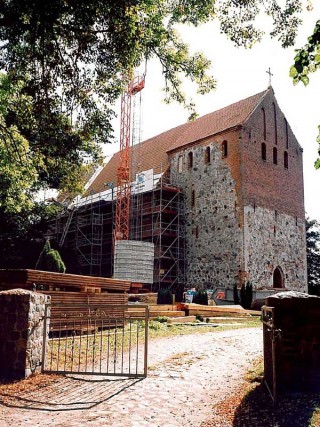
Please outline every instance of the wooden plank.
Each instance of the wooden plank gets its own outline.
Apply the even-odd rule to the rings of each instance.
[[[128,304],[128,295],[125,293],[88,293],[74,292],[52,291],[42,291],[40,292],[51,296],[50,330],[59,331],[62,324],[65,329],[84,331],[88,331],[92,330],[96,320],[98,325],[102,318],[106,319],[108,328],[115,322],[107,318],[109,314],[113,317],[121,320],[116,324],[120,327],[123,323],[123,318],[126,310],[122,307],[116,307]]]
[[[183,304],[183,307],[188,310],[189,315],[193,315],[212,316],[240,316],[238,317],[250,316],[250,313],[242,308],[229,306],[208,306],[191,303]]]
[[[46,285],[61,286],[67,288],[80,288],[83,286],[96,288],[100,288],[104,290],[111,290],[128,292],[132,283],[129,281],[100,277],[76,275],[64,273],[58,273],[27,269],[25,270],[11,270],[7,269],[5,270],[0,270],[0,283],[2,286],[6,284],[12,284],[21,286],[26,285],[34,286],[32,284],[41,285]]]

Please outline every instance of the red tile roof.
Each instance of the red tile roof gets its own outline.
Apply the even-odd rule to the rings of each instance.
[[[188,122],[175,128],[171,129],[130,148],[130,153],[132,166],[131,175],[134,181],[137,170],[144,171],[153,168],[155,173],[164,172],[168,166],[168,157],[167,152],[175,150],[196,142],[210,136],[217,134],[244,123],[266,94],[272,88],[268,88],[267,90],[235,103],[216,111],[203,116],[192,122]],[[117,167],[120,154],[116,152],[89,188],[87,192],[96,193],[106,190],[105,182],[116,182]]]

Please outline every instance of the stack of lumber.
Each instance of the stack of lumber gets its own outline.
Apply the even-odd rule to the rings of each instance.
[[[116,325],[124,324],[124,316],[126,309],[120,306],[128,305],[128,293],[131,283],[130,281],[118,280],[107,278],[58,273],[25,269],[27,270],[0,270],[0,290],[8,290],[16,288],[20,288],[37,291],[51,296],[51,313],[50,318],[51,330],[56,331],[60,329],[63,322],[63,327],[65,331],[71,330],[88,331],[96,328],[96,324],[103,319],[110,324],[111,318],[120,320]]]
[[[244,317],[254,315],[260,315],[259,311],[246,310],[239,306],[234,305],[228,306],[210,306],[202,305],[191,303],[186,303],[182,305],[186,311],[190,315],[199,315],[207,317],[220,317],[218,316],[226,317],[230,316],[235,317]]]
[[[185,312],[180,310],[177,310],[177,306],[175,304],[171,305],[162,304],[160,305],[148,304],[149,306],[149,317],[152,319],[160,316],[171,317],[181,317],[185,316]],[[133,305],[129,307],[128,312],[136,317],[144,317],[144,310],[143,308],[139,308],[139,304],[131,304]]]
[[[97,294],[77,292],[47,291],[40,292],[51,296],[50,319],[50,331],[56,331],[61,329],[70,330],[93,330],[103,327],[109,327],[115,324],[117,318],[117,326],[123,325],[125,308],[122,306],[128,304],[127,294],[123,293],[107,293]]]
[[[157,303],[157,293],[154,293],[150,292],[137,295],[138,294],[131,294],[129,290],[129,296],[128,294],[129,300],[130,301],[137,301],[142,304],[151,304],[156,305]]]
[[[8,270],[0,270],[0,289],[5,290],[19,287],[20,288],[32,290],[34,289],[34,285],[48,287],[48,290],[58,290],[62,288],[71,291],[90,292],[97,293],[106,291],[109,292],[128,292],[131,285],[130,281],[121,280],[101,277],[86,276],[80,275],[60,273],[26,269],[22,270]]]

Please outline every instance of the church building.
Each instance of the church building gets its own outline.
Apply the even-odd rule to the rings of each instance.
[[[131,148],[132,175],[131,226],[131,240],[154,242],[154,280],[150,287],[155,291],[162,287],[174,289],[194,287],[208,289],[216,287],[229,288],[250,281],[256,290],[283,288],[306,292],[307,286],[302,150],[276,100],[273,90],[270,86],[267,90],[160,134]],[[51,230],[57,240],[76,251],[82,273],[107,276],[112,274],[112,234],[116,175],[119,156],[117,152],[100,172],[94,176],[85,197],[79,198],[67,215],[61,217],[59,226]]]

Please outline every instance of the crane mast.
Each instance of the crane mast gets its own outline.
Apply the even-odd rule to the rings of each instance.
[[[130,78],[127,86],[121,96],[120,139],[119,162],[117,170],[117,181],[116,204],[115,224],[114,233],[114,241],[121,240],[129,240],[130,208],[130,196],[131,192],[130,181],[130,144],[131,122],[131,114],[132,96],[141,91],[144,87],[144,77],[138,77],[134,79]]]

